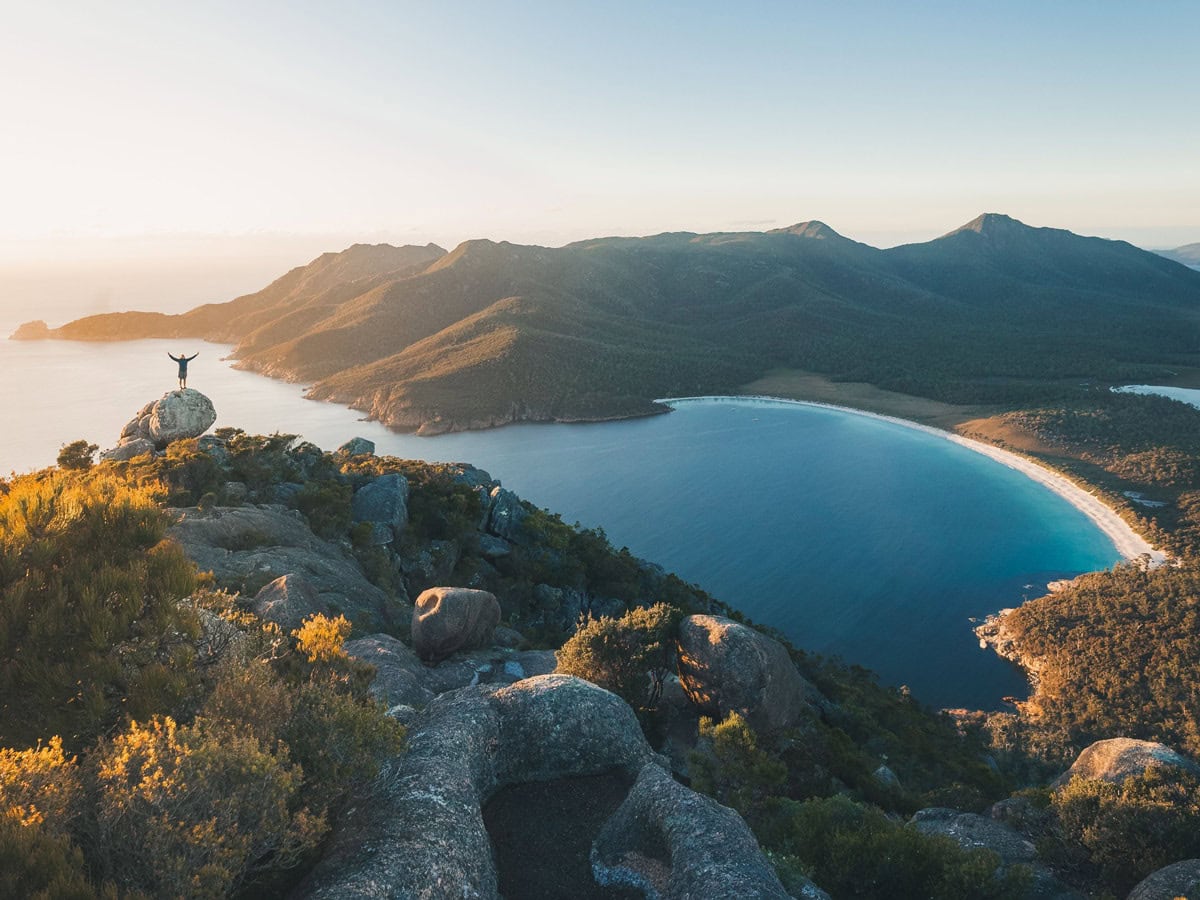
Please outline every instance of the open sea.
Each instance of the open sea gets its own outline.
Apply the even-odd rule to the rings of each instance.
[[[524,498],[587,526],[603,527],[612,542],[674,571],[761,622],[781,629],[800,647],[870,667],[887,683],[907,685],[921,701],[935,706],[998,708],[1006,695],[1025,696],[1025,681],[1015,669],[977,645],[971,620],[1044,593],[1048,581],[1110,566],[1120,558],[1106,537],[1066,501],[1011,469],[955,444],[908,428],[848,413],[779,402],[730,399],[683,403],[670,415],[604,424],[514,426],[491,431],[422,438],[390,432],[347,408],[304,400],[301,387],[234,370],[221,359],[229,347],[197,342],[140,341],[105,344],[0,341],[0,472],[21,472],[53,463],[60,445],[82,437],[107,448],[139,407],[176,386],[169,352],[201,353],[191,365],[189,385],[209,395],[218,410],[218,423],[260,433],[293,432],[329,450],[358,434],[376,442],[378,452],[433,461],[466,461],[487,470]]]

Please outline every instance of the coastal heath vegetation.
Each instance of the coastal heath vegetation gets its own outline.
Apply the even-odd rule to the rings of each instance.
[[[165,505],[215,496],[218,503],[272,502],[281,483],[305,486],[279,495],[363,559],[365,570],[382,587],[397,573],[389,551],[357,544],[346,510],[349,487],[381,474],[400,473],[410,482],[409,521],[397,552],[417,554],[438,546],[456,578],[484,574],[532,645],[559,648],[559,665],[627,695],[656,745],[673,725],[660,693],[673,667],[675,631],[682,614],[704,611],[745,619],[699,590],[612,547],[603,532],[570,526],[524,503],[523,540],[490,569],[479,564],[481,499],[462,469],[380,457],[338,458],[282,435],[258,437],[231,430],[215,440],[177,442],[162,456],[41,472],[0,482],[0,672],[0,876],[50,896],[273,896],[284,893],[310,860],[349,789],[374,775],[382,759],[402,750],[403,730],[368,697],[371,669],[344,653],[351,622],[336,614],[310,618],[288,634],[247,612],[242,598],[210,587],[166,535]],[[980,720],[937,713],[863,669],[803,652],[767,629],[829,703],[781,734],[757,734],[738,716],[703,721],[689,766],[694,786],[742,813],[786,881],[807,874],[836,896],[1018,896],[1026,874],[901,823],[928,805],[980,811],[1025,784],[1044,784],[1087,741],[1131,728],[1196,753],[1181,686],[1188,662],[1200,657],[1190,641],[1200,578],[1187,562],[1154,570],[1128,566],[1082,578],[1068,589],[1027,606],[1016,619],[1021,638],[1048,651],[1065,644],[1080,663],[1065,682],[1049,668],[1043,706]],[[1149,782],[1118,790],[1083,785],[1042,801],[1042,854],[1073,884],[1099,891],[1188,846],[1183,835],[1196,824],[1194,790],[1173,791]],[[588,615],[574,632],[550,622],[539,583],[622,611]],[[237,794],[216,818],[207,803]],[[881,764],[896,774],[893,782],[875,777]],[[103,687],[81,694],[80,683]]]
[[[403,749],[403,730],[365,693],[371,669],[345,655],[346,620],[312,617],[292,636],[233,608],[229,596],[203,588],[177,543],[165,539],[164,484],[104,466],[50,469],[0,482],[0,733],[0,885],[8,896],[92,897],[273,895],[283,890],[326,832],[330,815],[353,786],[372,776],[382,759]],[[205,638],[213,628],[226,634],[224,643]]]

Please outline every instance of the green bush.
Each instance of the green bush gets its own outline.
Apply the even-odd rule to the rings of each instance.
[[[1179,860],[1200,857],[1200,779],[1190,774],[1153,767],[1142,775],[1132,776],[1119,785],[1104,781],[1076,778],[1052,796],[1052,807],[1057,816],[1067,856],[1082,856],[1106,886],[1124,893],[1152,871]]]
[[[352,490],[349,484],[345,484],[334,481],[310,481],[305,483],[302,489],[297,493],[294,501],[297,509],[305,516],[313,532],[325,538],[333,538],[343,536],[351,526],[351,508]]]
[[[798,867],[835,898],[878,898],[882,900],[960,900],[964,898],[1021,898],[1030,882],[1028,869],[1017,868],[997,877],[998,855],[986,850],[963,850],[950,838],[926,835],[890,819],[876,808],[861,805],[843,796],[800,802],[779,799],[772,802],[759,836],[774,853],[782,854],[790,869]]]
[[[637,710],[651,710],[657,707],[666,675],[674,668],[675,642],[682,613],[662,603],[647,608],[634,608],[618,619],[603,617],[587,621],[556,653],[557,672],[581,677],[617,694]]]
[[[94,900],[101,896],[115,900],[115,891],[102,894],[93,888],[87,878],[83,854],[66,836],[37,825],[23,825],[14,818],[0,816],[0,896],[28,900]]]
[[[163,541],[166,524],[150,490],[133,488],[102,473],[53,473],[17,478],[0,499],[0,660],[0,745],[30,746],[38,740],[58,733],[68,747],[78,749],[126,715],[144,715],[173,708],[191,689],[191,641],[199,632],[194,614],[178,605],[195,587],[194,568],[176,544]]]
[[[93,832],[94,860],[103,874],[126,888],[161,896],[192,898],[224,897],[262,869],[285,869],[301,860],[327,830],[325,819],[300,806],[301,769],[290,761],[285,747],[264,747],[255,736],[201,719],[191,726],[180,726],[169,717],[155,718],[143,726],[133,721],[127,730],[101,743],[89,760],[96,793]]]
[[[71,470],[86,470],[91,468],[94,462],[94,456],[98,449],[98,445],[90,443],[84,439],[80,439],[61,446],[56,462],[61,468]]]
[[[749,820],[755,820],[760,806],[772,796],[782,793],[786,786],[788,773],[787,766],[778,758],[759,748],[756,734],[738,713],[732,713],[719,724],[708,718],[701,718],[699,728],[699,743],[688,759],[693,788],[714,797],[722,804],[732,807]]]

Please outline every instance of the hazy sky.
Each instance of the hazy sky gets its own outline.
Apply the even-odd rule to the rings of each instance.
[[[453,243],[476,235],[553,244],[596,234],[764,228],[818,217],[845,234],[880,245],[936,236],[985,211],[1159,247],[1200,240],[1200,4],[1193,2],[727,2],[246,2],[1,2],[0,33],[0,260],[205,244],[205,235],[253,235],[258,242],[330,249],[354,239]],[[94,240],[149,235],[151,242]]]

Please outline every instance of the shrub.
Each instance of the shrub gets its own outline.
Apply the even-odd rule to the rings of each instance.
[[[30,900],[95,900],[100,894],[87,882],[83,853],[64,835],[55,833],[37,825],[22,825],[14,818],[0,816],[0,897]],[[115,893],[105,893],[105,897],[115,898]]]
[[[1109,886],[1123,893],[1154,870],[1176,861],[1200,856],[1200,779],[1187,773],[1152,768],[1143,774],[1129,777],[1119,785],[1104,781],[1075,778],[1063,789],[1052,796],[1052,807],[1057,815],[1066,850],[1079,852]]]
[[[24,826],[38,825],[57,832],[64,832],[77,811],[80,798],[81,785],[75,759],[64,755],[61,738],[53,737],[46,745],[27,750],[0,749],[0,817],[10,819]]]
[[[648,608],[634,608],[618,619],[604,617],[587,621],[556,653],[558,672],[582,677],[620,696],[637,710],[654,709],[660,697],[664,680],[673,667],[675,655],[675,640],[682,615],[677,609],[660,603]]]
[[[165,522],[151,490],[131,488],[110,475],[54,472],[15,479],[0,500],[0,660],[0,745],[29,746],[47,735],[60,734],[67,747],[80,748],[126,715],[145,715],[170,709],[189,691],[191,640],[199,633],[195,614],[177,603],[195,588],[194,568],[176,544],[163,541]]]
[[[351,632],[351,623],[341,614],[334,620],[321,614],[315,614],[302,622],[302,627],[291,632],[297,640],[299,650],[306,655],[309,663],[324,662],[344,658],[346,654],[343,649],[344,642]]]
[[[768,823],[761,831],[766,844],[790,863],[789,867],[801,866],[816,883],[836,897],[877,898],[881,900],[957,900],[961,898],[1015,898],[1023,896],[1029,882],[1029,870],[1018,867],[998,877],[996,872],[1000,857],[988,850],[963,850],[950,838],[926,835],[892,820],[875,808],[862,805],[842,796],[799,803],[786,799],[771,802]]]
[[[227,895],[263,868],[286,869],[317,843],[326,828],[324,819],[297,808],[302,772],[290,762],[284,748],[272,753],[253,736],[199,719],[193,726],[179,726],[170,717],[158,717],[143,725],[133,722],[128,730],[101,744],[91,758],[96,789],[95,832],[93,836],[101,871],[125,888],[144,890],[155,896],[216,897]]]
[[[87,470],[93,466],[94,456],[98,449],[98,445],[90,443],[83,438],[63,445],[60,449],[57,459],[57,464],[64,469],[73,470]]]
[[[781,793],[786,786],[788,771],[783,762],[758,747],[756,734],[739,714],[731,713],[724,721],[717,723],[706,717],[700,720],[699,730],[700,742],[689,758],[689,770],[694,788],[713,797],[723,804],[731,807],[749,819],[754,819],[758,807],[774,794]]]
[[[345,484],[334,481],[308,481],[296,495],[294,501],[296,507],[306,518],[313,532],[323,537],[332,538],[344,535],[351,526],[351,510],[352,490],[349,484]]]

